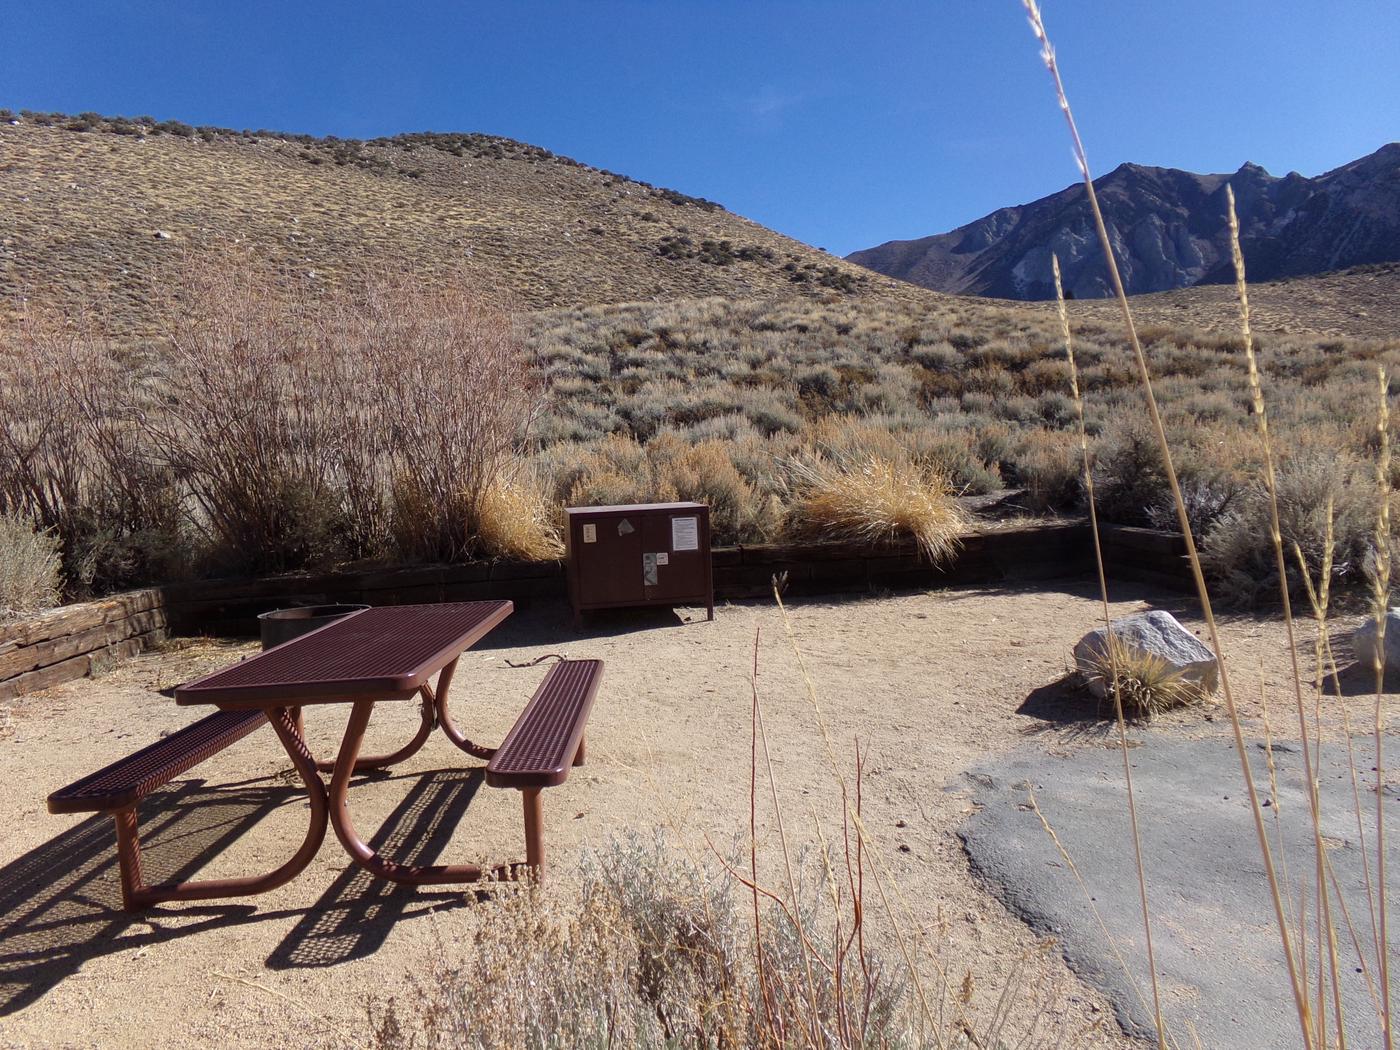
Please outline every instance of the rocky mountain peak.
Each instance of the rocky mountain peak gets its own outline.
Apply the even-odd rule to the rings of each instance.
[[[1389,143],[1373,154],[1311,179],[1292,172],[1281,178],[1248,161],[1232,174],[1198,174],[1178,169],[1124,163],[1094,181],[1128,292],[1135,295],[1233,279],[1226,222],[1225,187],[1234,189],[1246,262],[1252,279],[1272,279],[1325,272],[1351,266],[1400,260],[1400,143]],[[1066,286],[1078,299],[1109,295],[1110,285],[1084,191],[1074,184],[1063,191],[1027,205],[1003,209],[951,232],[911,241],[896,241],[850,254],[849,259],[870,269],[939,291],[1019,299],[1052,298],[1051,255],[1058,255]]]

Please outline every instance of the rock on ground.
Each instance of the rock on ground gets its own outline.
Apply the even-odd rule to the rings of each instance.
[[[1112,631],[1116,640],[1131,653],[1152,655],[1162,660],[1179,672],[1186,681],[1198,685],[1204,695],[1209,695],[1217,689],[1219,670],[1214,653],[1166,611],[1152,611],[1112,621]],[[1107,629],[1099,628],[1085,635],[1075,646],[1073,651],[1077,667],[1086,673],[1102,665],[1107,647]],[[1100,698],[1106,697],[1107,687],[1101,677],[1090,677],[1090,690]]]
[[[1368,669],[1375,667],[1377,654],[1377,623],[1375,617],[1371,615],[1353,633],[1351,638],[1354,655],[1361,666]],[[1400,607],[1390,607],[1385,618],[1384,654],[1382,664],[1387,671],[1400,670]]]

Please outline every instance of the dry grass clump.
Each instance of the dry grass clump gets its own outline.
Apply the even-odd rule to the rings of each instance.
[[[0,620],[29,614],[60,604],[62,585],[60,549],[58,540],[51,531],[37,530],[29,520],[13,513],[0,513]]]
[[[500,476],[482,492],[476,508],[477,538],[483,552],[489,556],[526,561],[546,561],[561,558],[565,552],[555,506],[546,496],[538,479],[531,474],[521,472],[513,477]]]
[[[1181,671],[1159,656],[1129,645],[1110,633],[1108,647],[1094,651],[1079,668],[1080,680],[1097,696],[1102,692],[1103,702],[1113,707],[1120,703],[1124,718],[1149,721],[1158,715],[1177,708],[1194,705],[1204,700],[1206,695],[1198,684],[1185,677]]]
[[[651,842],[629,837],[584,860],[580,891],[503,890],[485,907],[469,943],[439,947],[433,973],[421,977],[408,1000],[370,1003],[371,1045],[378,1050],[592,1050],[609,1046],[677,1050],[755,1047],[791,1050],[819,1045],[837,1050],[1007,1050],[1011,1046],[1073,1046],[1033,1019],[1021,1030],[1011,1028],[1009,1014],[1038,992],[1017,987],[1017,973],[990,1010],[972,1002],[977,990],[971,975],[942,981],[942,1000],[922,1003],[903,976],[890,937],[865,919],[858,897],[869,873],[803,863],[796,905],[784,896],[751,895],[745,875],[724,862],[702,867],[684,859],[659,836]]]
[[[764,452],[749,458],[744,471],[735,460],[743,462],[744,444],[710,440],[691,443],[674,432],[666,432],[644,445],[629,436],[614,435],[584,448],[556,447],[545,451],[541,468],[552,474],[555,499],[568,506],[609,505],[692,500],[709,504],[715,542],[721,544],[770,538],[781,529],[784,511],[777,499],[772,456]]]
[[[954,554],[969,524],[945,476],[929,468],[871,457],[862,461],[816,457],[790,460],[789,469],[793,495],[790,507],[789,527],[794,536],[876,545],[910,537],[931,561],[940,562]]]

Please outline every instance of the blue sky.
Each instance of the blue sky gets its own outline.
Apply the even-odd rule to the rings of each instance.
[[[647,181],[706,197],[792,236],[841,254],[890,239],[942,232],[996,209],[1053,193],[1076,178],[1064,130],[1018,0],[924,0],[920,2],[581,0],[553,2],[245,0],[11,0],[0,50],[0,107],[166,117],[193,123],[366,137],[415,130],[482,131],[516,138]],[[1400,137],[1400,5],[1393,0],[1046,0],[1043,7],[1096,174],[1125,161],[1230,172],[1249,159],[1276,173],[1318,174]]]

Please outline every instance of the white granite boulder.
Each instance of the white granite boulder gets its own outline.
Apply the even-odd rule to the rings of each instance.
[[[1194,635],[1183,627],[1172,614],[1162,611],[1153,611],[1111,621],[1114,638],[1130,652],[1142,652],[1157,657],[1181,673],[1184,680],[1196,684],[1204,697],[1212,694],[1218,686],[1219,668],[1214,653]],[[1073,649],[1076,664],[1081,671],[1091,671],[1101,667],[1106,660],[1106,629],[1101,627],[1084,636]],[[1090,688],[1095,695],[1103,698],[1108,690],[1102,678],[1090,677]]]
[[[1354,654],[1361,668],[1370,671],[1375,668],[1377,624],[1374,616],[1368,616],[1352,634],[1351,641]],[[1400,607],[1390,607],[1385,618],[1385,627],[1383,665],[1387,671],[1400,670]]]

